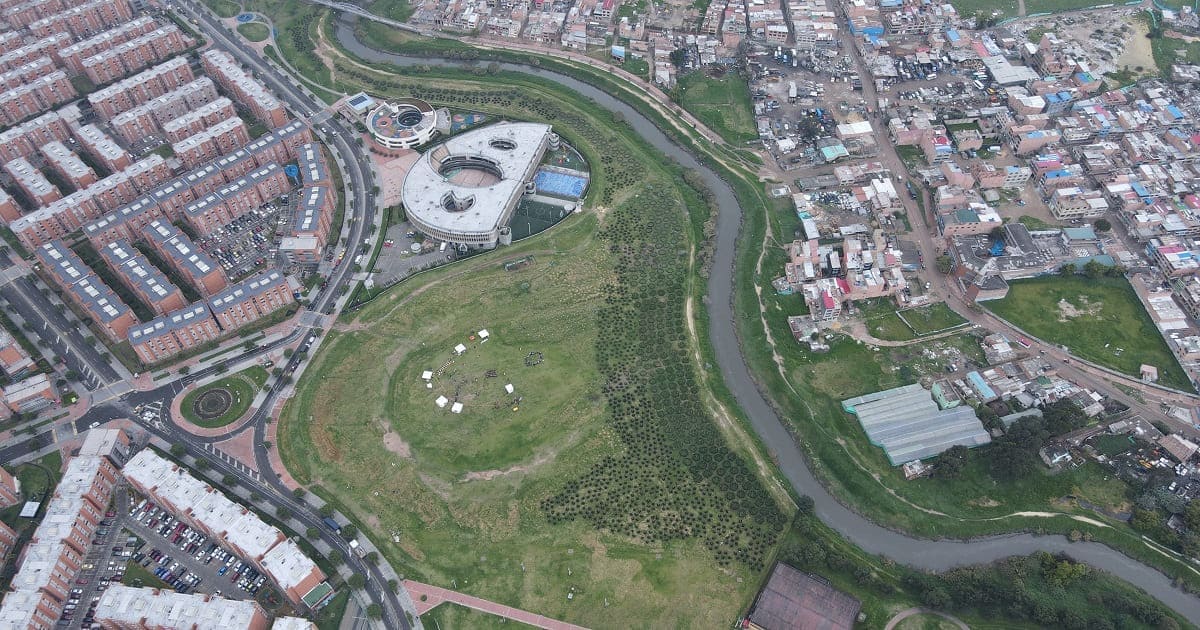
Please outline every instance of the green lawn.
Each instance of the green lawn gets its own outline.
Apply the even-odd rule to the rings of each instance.
[[[408,0],[372,0],[367,4],[367,9],[373,14],[401,22],[407,21],[412,14],[414,10]]]
[[[1133,440],[1128,435],[1101,435],[1091,440],[1091,444],[1102,454],[1111,457],[1128,451],[1135,447]]]
[[[254,366],[199,388],[187,394],[181,404],[181,410],[186,420],[202,427],[213,428],[225,426],[234,422],[241,418],[249,408],[255,396],[263,387],[268,377],[267,371],[262,366]],[[233,395],[233,404],[223,414],[211,419],[203,419],[195,412],[194,402],[205,393],[215,389],[226,389]]]
[[[1050,342],[1067,346],[1075,355],[1133,376],[1139,376],[1139,365],[1148,364],[1158,367],[1161,384],[1191,391],[1191,385],[1128,282],[1122,278],[1091,279],[1081,276],[1066,278],[1053,276],[1011,282],[1010,292],[1005,299],[990,301],[985,305],[997,314],[1033,335]]]
[[[645,146],[628,126],[612,124],[612,115],[550,84],[513,75],[486,79],[373,75],[339,64],[338,79],[369,84],[376,95],[406,94],[449,106],[517,119],[550,120],[593,166],[592,198],[607,209],[602,229],[588,213],[518,245],[418,276],[385,293],[356,315],[356,330],[331,333],[281,418],[280,451],[294,476],[359,520],[399,571],[440,585],[458,581],[459,589],[585,625],[675,624],[710,628],[731,622],[748,602],[771,549],[780,517],[775,503],[728,445],[703,407],[686,349],[683,303],[689,237],[705,220],[690,226],[682,210],[703,207],[697,193],[683,184],[683,174]],[[435,407],[437,393],[465,400],[462,415]],[[535,264],[518,272],[505,271],[501,263],[533,252]],[[493,335],[486,344],[474,345],[468,335],[486,327]],[[543,353],[543,364],[526,368],[523,359],[530,351]],[[444,367],[429,390],[419,374]],[[468,345],[467,354],[455,358],[450,351],[459,341]],[[514,397],[501,393],[504,382],[514,383]]]
[[[891,341],[907,341],[923,336],[937,333],[965,323],[964,319],[942,302],[920,307],[897,310],[893,301],[888,299],[867,301],[859,305],[870,334],[879,339]]]
[[[147,568],[142,566],[138,563],[131,560],[127,564],[123,581],[124,584],[134,587],[142,587],[164,589],[169,591],[174,589],[172,587],[156,576]]]
[[[238,32],[250,42],[261,42],[266,40],[270,35],[270,31],[267,25],[259,22],[251,22],[242,24],[237,27]]]
[[[1049,223],[1042,219],[1029,215],[1022,215],[1018,220],[1018,222],[1025,226],[1029,230],[1049,230],[1061,228],[1062,226],[1055,224]]]
[[[350,596],[350,589],[342,588],[337,593],[332,600],[318,612],[315,622],[319,630],[338,630],[345,612]],[[426,618],[422,616],[422,621]]]
[[[943,302],[938,302],[933,304],[901,311],[899,314],[918,336],[922,336],[937,333],[965,323],[967,321],[952,310]]]
[[[231,18],[236,16],[241,11],[241,7],[240,3],[229,0],[203,0],[205,5],[207,6],[219,16],[223,18]]]
[[[698,71],[680,76],[677,88],[681,106],[727,141],[734,144],[742,144],[757,138],[757,128],[754,121],[752,103],[746,82],[736,73],[731,72],[720,78],[711,77],[702,72]]]
[[[990,2],[987,0],[952,0],[951,4],[954,6],[957,12],[964,16],[970,16],[979,13],[986,15],[990,15],[993,11],[998,11],[1002,17],[1011,17],[1017,15],[1019,6],[1017,0],[1001,0],[998,2]]]

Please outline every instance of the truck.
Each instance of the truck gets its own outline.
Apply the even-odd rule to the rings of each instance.
[[[322,517],[322,523],[326,525],[329,529],[336,533],[341,533],[341,527],[335,520],[330,517]]]

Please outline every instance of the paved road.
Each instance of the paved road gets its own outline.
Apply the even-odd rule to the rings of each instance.
[[[549,78],[595,101],[598,105],[624,114],[625,119],[642,137],[685,167],[699,172],[713,192],[719,208],[714,256],[706,303],[710,316],[710,336],[723,379],[764,443],[772,445],[780,470],[798,492],[814,498],[816,514],[844,537],[866,550],[924,570],[941,570],[1042,551],[1062,552],[1122,578],[1145,590],[1188,619],[1200,619],[1200,600],[1177,590],[1163,573],[1098,543],[1072,543],[1062,536],[1037,536],[1026,534],[990,537],[971,541],[921,539],[885,528],[844,506],[813,476],[800,449],[766,398],[760,393],[741,352],[733,304],[735,256],[743,215],[731,188],[714,173],[674,143],[641,114],[613,96],[575,78],[538,68],[502,63],[501,68]],[[349,50],[364,59],[403,66],[421,64],[458,66],[457,61],[410,58],[375,50],[357,40],[351,27],[339,20],[335,34]]]

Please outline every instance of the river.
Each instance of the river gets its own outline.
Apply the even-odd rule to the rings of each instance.
[[[1173,587],[1170,579],[1161,572],[1100,543],[1071,542],[1063,536],[1003,535],[965,541],[916,538],[881,526],[843,505],[813,476],[802,453],[781,420],[756,387],[740,349],[733,311],[734,261],[743,212],[730,185],[676,143],[637,110],[604,91],[571,76],[541,68],[511,63],[499,63],[499,68],[546,78],[581,94],[605,108],[622,113],[626,122],[653,146],[684,166],[700,173],[711,190],[718,208],[715,250],[708,289],[709,333],[723,379],[764,444],[771,444],[779,467],[798,493],[813,497],[818,518],[865,551],[917,568],[938,571],[966,565],[987,563],[1013,555],[1027,555],[1040,551],[1064,554],[1113,574],[1141,588],[1189,620],[1200,620],[1200,600]],[[352,27],[342,20],[337,23],[336,35],[343,46],[363,59],[403,66],[423,65],[453,67],[470,67],[458,60],[407,57],[373,49],[357,39]]]

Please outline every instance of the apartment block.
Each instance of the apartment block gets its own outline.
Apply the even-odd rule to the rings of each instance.
[[[294,297],[286,279],[277,271],[273,270],[261,273],[237,284],[232,285],[209,300],[209,307],[223,329],[227,331],[236,330],[272,313],[294,302]]]
[[[305,143],[298,148],[297,155],[297,163],[302,185],[306,186],[329,185],[330,183],[328,168],[319,145],[315,143]]]
[[[1067,187],[1057,189],[1050,195],[1049,206],[1054,217],[1058,220],[1067,220],[1093,218],[1101,216],[1109,209],[1109,205],[1103,193],[1098,190],[1085,190],[1079,187]]]
[[[151,450],[143,450],[129,460],[124,469],[125,476],[131,486],[171,512],[181,521],[221,543],[280,586],[294,605],[304,604],[314,609],[334,594],[324,582],[325,577],[318,567],[278,529],[261,520],[255,513],[232,501],[223,494]]]
[[[64,0],[35,0],[26,2],[14,2],[9,6],[4,7],[4,17],[9,26],[15,29],[23,28],[36,21],[59,12],[66,6]]]
[[[39,206],[45,205],[62,197],[61,192],[47,180],[43,174],[32,166],[29,161],[24,158],[19,158],[5,163],[4,168],[32,203]]]
[[[54,141],[41,146],[41,152],[46,159],[46,163],[77,189],[86,188],[97,181],[97,176],[94,170],[88,166],[73,152],[66,147],[62,142]]]
[[[7,525],[0,521],[0,562],[5,561],[9,553],[15,546],[17,542],[17,535],[15,531]],[[0,495],[0,506],[4,506],[2,494]]]
[[[0,188],[0,224],[8,225],[9,223],[18,219],[21,215],[21,210],[14,199],[5,191]]]
[[[77,97],[77,93],[64,71],[56,70],[0,94],[0,123],[7,125],[15,124]]]
[[[34,361],[11,334],[6,331],[0,330],[0,369],[11,378],[19,377],[34,367]],[[0,486],[4,479],[0,475]]]
[[[36,153],[41,146],[52,141],[64,141],[70,137],[70,130],[67,124],[57,112],[51,111],[31,120],[6,130],[0,133],[0,162],[5,162],[22,157],[29,157]]]
[[[0,467],[0,508],[5,508],[17,504],[21,499],[20,481],[6,469]],[[4,553],[0,552],[0,557],[3,557]]]
[[[126,337],[129,327],[135,325],[137,321],[130,308],[121,301],[110,288],[99,279],[62,241],[54,240],[36,249],[35,253],[44,271],[57,286],[62,289],[67,298],[90,317],[113,341],[120,341]]]
[[[81,64],[82,60],[153,31],[159,26],[153,17],[143,16],[83,40],[74,43],[58,51],[57,56],[63,66],[76,74],[82,74],[84,70]]]
[[[208,296],[216,294],[228,286],[228,281],[221,267],[206,254],[200,250],[182,231],[164,220],[155,220],[145,227],[143,231],[147,241],[167,263],[203,295]]]
[[[80,61],[83,71],[95,84],[102,85],[131,74],[183,51],[192,44],[192,40],[184,35],[174,24],[167,24],[130,40],[99,52]]]
[[[182,208],[183,219],[199,233],[206,234],[261,206],[268,201],[283,194],[288,188],[287,178],[282,169],[277,164],[271,163],[250,173],[234,182],[225,185],[214,192],[199,198]]]
[[[227,97],[220,97],[162,125],[162,129],[168,141],[174,143],[178,143],[189,137],[200,133],[225,121],[237,117],[233,103]]]
[[[109,136],[92,123],[76,128],[74,135],[77,140],[90,155],[101,163],[108,169],[113,172],[121,171],[129,167],[133,161],[132,156]]]
[[[63,33],[39,39],[31,43],[23,45],[0,55],[0,70],[6,71],[27,63],[35,59],[48,55],[53,56],[53,52],[70,44],[73,40],[69,34]]]
[[[163,124],[194,111],[219,98],[215,85],[209,77],[201,77],[165,94],[113,117],[111,123],[116,132],[131,143],[141,140],[148,136],[161,133]]]
[[[146,364],[153,364],[207,342],[218,338],[220,334],[217,324],[203,302],[197,302],[175,313],[160,317],[133,328],[129,331],[128,339],[140,360]]]
[[[96,609],[95,622],[107,630],[173,630],[183,628],[191,630],[266,630],[271,626],[264,609],[253,600],[233,600],[199,593],[185,594],[152,588],[136,588],[114,583],[102,595]]]
[[[46,374],[37,374],[3,388],[3,395],[4,401],[9,410],[14,413],[34,413],[57,403],[59,399],[57,392]]]
[[[240,147],[250,141],[248,130],[241,118],[234,116],[171,145],[175,154],[187,168],[194,168]]]
[[[74,38],[85,38],[126,21],[132,19],[132,9],[126,0],[95,0],[70,7],[29,23],[28,28],[35,36],[44,37],[59,33],[68,32]]]
[[[200,56],[206,73],[210,76],[229,92],[236,95],[238,101],[248,107],[257,119],[270,128],[275,129],[287,123],[288,117],[282,103],[261,83],[245,72],[240,65],[226,52],[216,49],[210,49]]]
[[[120,430],[92,429],[87,435],[78,455],[68,462],[57,487],[45,510],[45,515],[24,551],[9,591],[0,605],[0,627],[15,630],[44,630],[54,627],[61,615],[74,581],[86,559],[94,534],[103,518],[119,476],[118,466],[129,450],[129,437]]]
[[[49,74],[57,69],[52,59],[48,56],[43,56],[32,60],[9,70],[0,73],[0,90],[10,90],[30,82],[42,76]]]
[[[99,250],[100,256],[113,270],[125,285],[158,315],[164,315],[184,307],[185,300],[180,289],[170,282],[164,274],[150,263],[148,259],[127,241],[113,241]]]
[[[196,79],[185,56],[178,56],[92,93],[88,96],[88,100],[101,118],[110,119],[118,114],[172,91]]]
[[[310,186],[301,189],[296,195],[295,210],[289,232],[281,241],[279,251],[285,255],[290,263],[310,265],[319,264],[322,252],[327,241],[332,221],[333,211],[333,191],[327,186]]]
[[[24,43],[23,35],[19,31],[13,30],[0,33],[0,55],[8,53],[21,47]],[[0,12],[7,8],[0,5]]]

